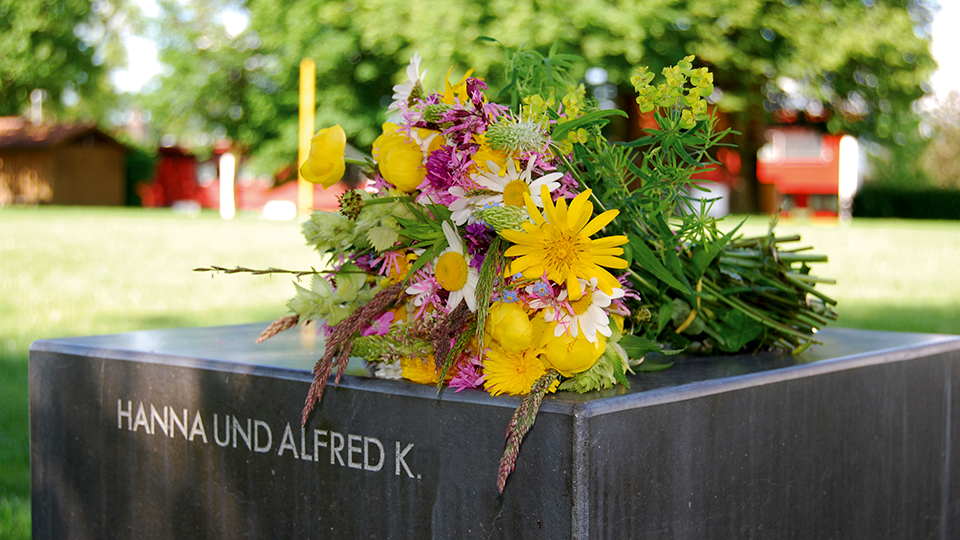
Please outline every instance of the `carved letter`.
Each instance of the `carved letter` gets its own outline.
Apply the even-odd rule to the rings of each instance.
[[[384,460],[384,447],[378,439],[371,437],[364,437],[364,470],[371,471],[377,471],[381,470]],[[371,465],[370,462],[371,453],[369,449],[372,442],[379,449],[379,460],[375,465]]]
[[[123,417],[127,418],[128,425],[127,429],[132,431],[132,401],[128,400],[128,406],[126,412],[122,408],[122,401],[118,398],[118,429],[122,429],[122,421]]]
[[[298,457],[295,443],[291,428],[289,423],[287,423],[285,429],[280,447],[277,454],[282,456],[285,449],[290,449],[293,453],[293,457],[296,458]]]
[[[139,406],[138,410],[134,424],[133,430],[135,433],[140,425],[144,426],[145,430],[148,434],[152,434],[148,423],[146,414],[144,410],[142,401]]]
[[[169,423],[170,429],[169,437],[173,438],[175,434],[175,427],[180,430],[185,440],[188,436],[187,432],[188,416],[187,409],[183,409],[183,418],[182,422],[176,413],[171,408],[169,409],[170,415]]]
[[[254,420],[254,452],[268,452],[272,445],[272,433],[270,427],[266,422],[259,420]],[[262,428],[266,430],[266,443],[261,446],[259,442],[260,441],[259,434],[259,428]]]
[[[208,442],[207,437],[205,433],[205,429],[199,411],[197,411],[191,430],[189,440],[192,442],[195,436],[198,434],[202,437],[204,443],[207,444]]]
[[[304,427],[301,427],[300,458],[304,460],[314,460],[314,456],[307,454],[305,446],[305,442],[306,436]]]
[[[229,446],[231,438],[230,419],[230,415],[225,415],[225,439],[222,441],[220,440],[218,431],[218,418],[217,414],[214,414],[214,429],[215,441],[219,446],[224,447]]]
[[[401,464],[410,479],[415,477],[406,463],[404,458],[414,445],[414,443],[408,444],[401,453],[400,449],[401,443],[397,440],[396,445],[395,474],[400,475]]]
[[[164,435],[168,435],[168,429],[167,425],[168,421],[168,411],[167,407],[162,408],[164,413],[162,417],[160,415],[153,405],[151,403],[150,407],[151,411],[151,432],[155,434],[156,432],[156,426],[155,421],[160,420],[161,422],[160,427]]]
[[[342,434],[331,431],[330,434],[330,463],[331,465],[335,464],[335,458],[341,467],[345,465],[340,452],[344,447],[344,439]]]
[[[321,437],[327,436],[327,431],[315,429],[314,432],[314,456],[313,454],[314,461],[319,461],[319,451],[318,449],[322,447],[325,448],[327,447],[327,442],[321,441]]]
[[[348,455],[347,460],[347,466],[351,468],[360,469],[362,468],[362,463],[356,462],[353,461],[354,454],[361,454],[363,450],[359,445],[355,446],[354,443],[358,443],[362,442],[362,437],[358,435],[348,434],[347,437],[347,451]]]
[[[238,439],[242,439],[250,451],[251,448],[251,420],[247,418],[246,431],[242,429],[240,424],[235,416],[233,418],[233,448],[237,448],[237,443]]]

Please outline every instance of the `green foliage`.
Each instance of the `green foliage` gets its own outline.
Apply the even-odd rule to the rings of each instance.
[[[74,28],[85,28],[96,23],[97,17],[92,13],[90,0],[38,0],[34,1],[0,0],[0,76],[0,115],[20,115],[29,110],[31,92],[35,89],[46,90],[45,109],[58,113],[68,112],[68,108],[63,103],[65,96],[70,93],[82,102],[80,109],[90,110],[90,102],[103,95],[106,66],[96,56],[93,42],[87,42],[80,38]]]
[[[635,317],[624,332],[642,337],[640,343],[656,343],[660,349],[735,353],[747,348],[779,348],[793,350],[815,341],[812,334],[838,316],[829,306],[837,303],[812,285],[829,280],[812,277],[807,263],[826,261],[826,257],[786,252],[779,244],[800,238],[776,238],[772,225],[766,235],[750,238],[736,236],[737,228],[724,235],[708,212],[710,203],[695,195],[694,176],[713,163],[711,152],[729,132],[716,132],[716,116],[706,108],[702,95],[711,91],[713,78],[708,69],[694,68],[692,56],[662,70],[662,84],[644,67],[632,79],[641,109],[651,112],[658,127],[644,130],[645,135],[629,143],[609,144],[600,131],[605,118],[593,115],[594,103],[567,101],[571,93],[560,87],[551,88],[551,94],[564,95],[566,119],[552,112],[558,123],[552,125],[554,153],[583,189],[591,188],[595,203],[605,212],[603,201],[615,201],[619,215],[603,229],[607,236],[629,240],[624,249],[627,279],[639,296],[624,301]],[[557,135],[566,125],[578,122],[576,143]],[[542,95],[519,95],[527,104],[545,102]],[[581,391],[597,387],[587,378],[574,385]],[[650,313],[658,313],[657,324],[652,324]],[[628,340],[627,345],[634,349],[638,343]]]
[[[129,151],[126,156],[126,164],[125,162],[127,185],[127,206],[141,206],[142,202],[137,192],[137,185],[142,182],[145,183],[151,183],[158,157],[156,151],[146,149],[140,146],[127,143]]]
[[[953,91],[939,106],[927,121],[934,126],[933,133],[920,161],[923,169],[931,178],[934,183],[942,188],[960,190],[960,92]]]
[[[909,114],[909,104],[923,94],[922,85],[934,67],[924,32],[931,13],[926,0],[838,0],[821,4],[774,0],[701,0],[694,2],[639,0],[572,2],[568,0],[536,0],[453,3],[434,0],[367,0],[352,2],[248,0],[242,4],[250,13],[250,28],[232,38],[216,22],[215,11],[234,2],[163,2],[164,14],[160,24],[162,59],[174,68],[147,102],[162,130],[185,137],[207,132],[208,136],[191,142],[208,144],[225,135],[251,151],[258,168],[269,173],[296,160],[299,60],[312,57],[317,63],[317,127],[341,124],[357,146],[367,147],[379,133],[384,106],[390,102],[393,84],[401,81],[410,57],[417,51],[426,59],[427,87],[442,87],[448,65],[456,80],[471,66],[494,88],[504,89],[503,100],[516,101],[516,91],[544,93],[528,84],[551,84],[552,76],[579,80],[582,73],[570,65],[571,55],[583,56],[587,66],[603,66],[623,95],[634,65],[649,65],[655,73],[688,54],[695,54],[716,74],[715,86],[723,91],[719,108],[733,114],[741,148],[749,154],[762,145],[762,130],[746,129],[748,122],[768,120],[769,110],[796,105],[777,83],[784,77],[796,82],[805,103],[817,102],[832,112],[829,129],[871,134],[879,141],[889,141],[902,131],[901,114]],[[524,53],[504,60],[500,48],[479,37],[490,36]],[[499,75],[505,66],[518,76],[507,79]],[[542,72],[512,69],[525,64]]]
[[[945,220],[960,220],[960,190],[948,190],[932,188],[917,188],[893,186],[866,185],[856,194],[853,206],[854,216],[872,218],[928,219]]]

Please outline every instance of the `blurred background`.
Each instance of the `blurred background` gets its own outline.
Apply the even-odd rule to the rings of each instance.
[[[354,148],[368,152],[413,53],[423,56],[426,88],[442,88],[449,67],[455,81],[471,67],[497,92],[503,85],[503,49],[477,37],[492,36],[507,46],[547,50],[551,44],[585,59],[578,74],[601,108],[622,108],[629,116],[610,125],[610,139],[636,139],[643,125],[628,78],[638,65],[657,71],[691,53],[715,74],[716,91],[709,99],[724,126],[740,132],[717,157],[721,164],[703,177],[705,188],[725,198],[715,207],[732,225],[747,217],[746,232],[763,232],[771,215],[781,215],[779,228],[831,257],[816,273],[838,279],[827,291],[839,301],[840,327],[960,334],[960,32],[960,2],[949,0],[472,0],[462,2],[366,0],[0,0],[0,538],[30,538],[27,366],[30,342],[47,337],[108,333],[153,328],[269,321],[285,314],[292,280],[281,276],[209,276],[190,269],[210,265],[306,269],[320,264],[299,237],[296,178],[299,66],[304,57],[316,62],[316,127],[342,124]],[[317,190],[315,206],[333,208],[335,196]]]

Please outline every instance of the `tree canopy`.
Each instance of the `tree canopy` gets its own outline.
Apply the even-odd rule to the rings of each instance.
[[[777,110],[797,111],[826,120],[825,127],[892,143],[912,120],[910,104],[925,94],[923,85],[934,68],[927,32],[933,9],[928,0],[667,0],[493,0],[453,3],[434,0],[349,0],[344,2],[263,0],[214,4],[192,0],[166,3],[161,36],[162,61],[174,67],[148,101],[156,119],[162,120],[165,130],[183,135],[198,131],[230,137],[258,158],[262,170],[272,171],[293,160],[296,152],[298,67],[301,58],[312,57],[317,63],[317,127],[341,123],[351,140],[363,148],[377,136],[394,84],[402,79],[410,56],[419,51],[429,72],[426,85],[441,86],[449,66],[457,80],[471,66],[495,89],[502,84],[503,51],[476,38],[489,35],[509,46],[546,47],[560,39],[562,51],[582,55],[586,66],[604,66],[611,82],[626,90],[631,71],[642,64],[658,71],[690,53],[715,73],[720,109],[733,115],[745,153],[754,152],[762,140],[762,127]],[[238,36],[228,36],[212,10],[231,6],[249,11],[250,26]]]
[[[45,110],[61,117],[98,117],[115,104],[112,85],[107,79],[109,68],[120,64],[126,59],[117,29],[121,26],[135,23],[135,10],[131,10],[124,0],[103,1],[75,0],[0,0],[0,115],[16,115],[25,113],[30,107],[30,93],[42,89],[46,94],[43,104]]]

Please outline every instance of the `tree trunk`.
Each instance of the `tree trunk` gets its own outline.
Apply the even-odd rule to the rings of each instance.
[[[763,123],[757,119],[761,116],[748,110],[733,114],[732,119],[733,129],[741,134],[734,137],[734,141],[738,148],[741,158],[741,167],[738,180],[731,190],[730,197],[730,212],[735,213],[757,213],[764,209],[769,213],[770,209],[762,208],[760,195],[761,189],[757,177],[757,153],[765,141]]]

